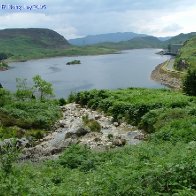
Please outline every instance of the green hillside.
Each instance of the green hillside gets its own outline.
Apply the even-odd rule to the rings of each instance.
[[[85,48],[77,47],[72,47],[63,36],[54,31],[49,29],[30,28],[28,29],[10,29],[0,30],[0,53],[6,53],[11,55],[10,60],[14,60],[21,61],[30,59],[39,58],[58,56],[64,56],[69,55],[67,56],[78,55],[89,55],[100,54],[113,53],[117,51],[113,49],[109,49],[101,47],[83,47]]]
[[[97,46],[100,46],[108,48],[112,48],[120,50],[132,49],[149,48],[160,48],[162,47],[162,43],[158,38],[151,36],[148,36],[144,37],[140,37],[134,38],[128,41],[124,41],[116,43],[107,43],[97,44]]]
[[[182,33],[178,35],[173,37],[170,39],[166,41],[165,40],[165,44],[182,44],[189,39],[190,39],[195,36],[196,36],[196,32],[192,32],[190,33],[184,34]]]
[[[180,70],[184,68],[191,67],[196,67],[196,36],[192,38],[184,43],[184,45],[181,49],[179,54],[176,58],[175,65],[176,68]]]
[[[87,46],[79,47],[70,45],[66,39],[55,31],[49,29],[35,28],[30,28],[28,29],[10,29],[0,30],[0,53],[5,53],[10,55],[10,60],[19,61],[24,61],[29,59],[50,57],[59,56],[89,55],[95,55],[104,54],[115,53],[121,50],[131,49],[150,48],[167,48],[168,44],[177,43],[183,43],[188,39],[194,36],[196,33],[181,34],[170,39],[166,41],[161,41],[157,38],[152,36],[136,37],[132,39],[127,41],[123,41],[116,43],[110,43],[112,42],[98,44]]]
[[[35,47],[46,48],[66,48],[70,45],[65,38],[56,32],[52,30],[48,29],[28,28],[30,29],[5,29],[0,31],[0,40],[3,45],[4,43],[5,50],[7,49],[11,49],[11,46],[15,44],[19,44],[25,48]]]
[[[55,158],[49,161],[32,162],[30,161],[15,161],[17,155],[13,148],[0,149],[0,195],[4,196],[11,195],[77,195],[93,196],[92,195],[108,196],[113,195],[131,195],[135,196],[140,195],[158,196],[165,195],[194,196],[196,192],[195,180],[196,176],[196,132],[195,128],[196,124],[196,98],[184,95],[179,92],[162,89],[152,89],[130,88],[129,89],[113,90],[94,90],[73,94],[69,97],[69,101],[74,101],[83,106],[102,111],[106,114],[112,115],[115,121],[122,122],[126,121],[136,125],[145,130],[148,134],[145,140],[136,145],[122,147],[104,151],[94,151],[84,146],[77,145],[73,145],[65,149],[59,158]],[[38,100],[18,100],[1,88],[0,92],[4,99],[1,100],[0,114],[8,114],[6,115],[1,115],[3,125],[0,126],[0,139],[12,137],[22,137],[21,134],[32,135],[38,138],[42,135],[42,130],[25,130],[14,127],[5,127],[5,119],[9,119],[12,126],[16,121],[18,126],[24,127],[25,123],[29,126],[29,122],[33,123],[39,128],[45,125],[50,125],[54,122],[54,118],[59,118],[59,113],[57,103],[52,101],[42,102]]]
[[[97,46],[101,46],[103,47],[116,49],[121,50],[131,49],[150,48],[168,48],[168,45],[171,44],[179,44],[183,43],[187,40],[195,36],[196,34],[195,32],[191,32],[193,33],[184,34],[180,34],[169,39],[170,40],[163,41],[159,41],[161,40],[157,38],[152,36],[138,37],[132,39],[127,41],[124,41],[116,43],[107,43],[97,44]]]

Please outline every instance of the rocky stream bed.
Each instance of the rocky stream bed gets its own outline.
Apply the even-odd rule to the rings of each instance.
[[[59,155],[64,149],[73,144],[79,144],[86,145],[90,148],[94,150],[107,150],[113,148],[124,146],[126,144],[130,145],[134,145],[140,143],[144,138],[144,133],[140,130],[133,126],[123,123],[120,124],[116,122],[113,122],[113,118],[109,116],[106,116],[102,113],[85,108],[81,108],[79,104],[72,103],[61,107],[63,114],[62,119],[57,122],[54,126],[52,132],[42,139],[39,140],[37,144],[33,147],[27,147],[23,148],[21,157],[19,158],[22,160],[37,160],[52,159],[58,157]],[[99,123],[102,129],[98,132],[92,132],[86,125],[85,127],[82,117],[87,115],[89,119],[93,119]],[[24,139],[26,138],[18,140],[24,145],[27,146],[28,142]]]

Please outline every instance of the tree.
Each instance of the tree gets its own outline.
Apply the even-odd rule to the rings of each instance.
[[[8,55],[5,53],[0,53],[0,61],[4,60],[8,58]]]
[[[47,99],[47,98],[52,96],[54,95],[53,92],[52,84],[42,79],[41,76],[37,75],[34,78],[33,76],[34,86],[35,92],[35,96],[39,98],[41,100]]]
[[[29,99],[31,99],[33,94],[32,88],[28,87],[27,84],[27,79],[16,78],[16,85],[17,89],[16,93],[16,97],[22,100]]]
[[[3,88],[0,88],[0,107],[1,107],[7,103],[8,103],[12,101],[12,97],[10,93],[10,92]]]
[[[184,79],[183,82],[183,91],[187,94],[192,96],[196,96],[196,67],[192,67],[188,69],[187,74],[186,74]]]
[[[171,44],[168,44],[168,52],[171,52]]]

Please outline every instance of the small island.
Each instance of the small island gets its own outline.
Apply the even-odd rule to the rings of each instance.
[[[66,65],[70,65],[81,64],[81,61],[79,60],[72,60],[74,61],[67,62]]]
[[[4,71],[8,69],[8,65],[4,62],[1,62],[0,60],[0,71]]]

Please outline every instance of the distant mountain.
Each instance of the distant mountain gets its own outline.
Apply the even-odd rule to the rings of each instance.
[[[187,40],[196,35],[196,33],[194,32],[186,34],[182,33],[176,36],[170,37],[169,36],[165,37],[155,37],[144,34],[139,34],[131,32],[126,32],[122,33],[118,32],[119,33],[112,33],[96,35],[92,35],[81,38],[72,39],[68,40],[69,43],[76,46],[97,45],[112,48],[130,48],[134,47],[138,48],[151,47],[159,47],[167,48],[168,44],[178,44],[183,43]]]
[[[121,50],[127,49],[144,48],[167,48],[169,44],[179,44],[183,43],[189,39],[195,36],[196,34],[195,32],[191,32],[193,33],[184,34],[180,34],[169,39],[168,38],[170,37],[161,37],[163,38],[158,37],[158,38],[153,36],[135,37],[127,41],[124,41],[116,43],[111,43],[111,42],[96,44],[99,46]],[[162,40],[164,41],[161,41]]]
[[[167,44],[182,44],[189,39],[195,36],[196,36],[196,32],[193,32],[185,34],[182,33],[178,35],[173,37],[170,39],[164,42]]]
[[[97,44],[97,46],[108,48],[111,48],[121,50],[131,49],[148,48],[160,48],[162,47],[162,43],[158,38],[151,36],[147,36],[145,37],[136,37],[130,40],[126,41],[124,41],[116,43],[105,43]]]
[[[161,41],[166,41],[172,38],[172,36],[169,36],[165,37],[156,37]]]
[[[96,35],[90,35],[83,38],[79,38],[73,39],[68,40],[70,44],[78,46],[91,45],[102,43],[109,42],[115,43],[123,41],[126,41],[136,37],[144,37],[148,35],[143,34],[139,34],[131,32],[125,32],[123,33],[119,32],[117,33],[112,33]]]

